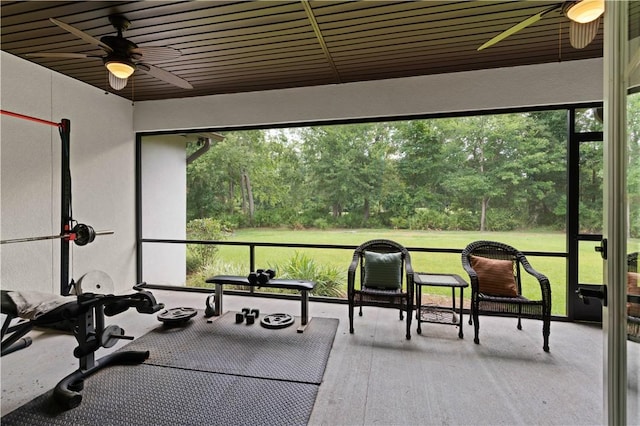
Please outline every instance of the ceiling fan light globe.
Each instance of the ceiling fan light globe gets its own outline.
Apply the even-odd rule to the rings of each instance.
[[[120,90],[124,89],[127,85],[128,81],[128,79],[119,78],[110,72],[108,72],[109,84],[114,90]]]
[[[583,0],[577,2],[569,7],[566,12],[568,18],[579,23],[585,23],[592,22],[603,14],[605,9],[605,4],[604,0]]]
[[[110,61],[105,64],[110,73],[119,78],[125,79],[131,76],[135,72],[135,67],[131,64],[121,61],[116,60],[114,61]]]

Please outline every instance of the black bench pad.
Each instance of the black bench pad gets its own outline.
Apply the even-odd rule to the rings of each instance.
[[[260,284],[256,284],[255,287],[264,287],[288,289],[301,291],[305,290],[310,291],[315,287],[315,283],[311,281],[283,279],[271,279],[266,283]],[[206,280],[207,283],[218,284],[252,286],[247,277],[224,275],[218,275]]]

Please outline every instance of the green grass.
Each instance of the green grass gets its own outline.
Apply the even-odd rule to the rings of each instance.
[[[511,245],[523,251],[565,252],[566,238],[564,233],[542,232],[513,232],[419,231],[382,229],[376,230],[367,229],[355,230],[338,229],[324,230],[257,229],[238,229],[228,240],[232,241],[253,242],[358,245],[371,239],[382,238],[390,239],[409,247],[451,248],[461,250],[470,242],[482,239],[498,241]],[[255,247],[256,268],[263,268],[283,263],[297,252],[303,253],[314,259],[316,263],[340,268],[346,272],[352,256],[352,250],[291,248]],[[566,315],[566,259],[560,258],[532,256],[528,258],[533,267],[549,277],[552,287],[552,309],[554,315]],[[467,279],[466,274],[462,268],[459,254],[419,253],[415,251],[412,255],[412,264],[415,271],[424,272],[456,273]],[[580,247],[580,283],[602,284],[602,260],[595,250],[596,242],[581,242]],[[219,246],[219,260],[224,264],[249,271],[249,248],[241,246]],[[523,292],[531,297],[540,297],[537,282],[532,278],[523,281]],[[451,290],[445,289],[429,288],[429,293],[449,295]],[[630,251],[637,251],[640,246],[640,240],[630,240]]]

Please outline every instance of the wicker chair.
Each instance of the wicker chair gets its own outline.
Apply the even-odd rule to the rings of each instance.
[[[406,311],[406,339],[412,338],[410,333],[414,299],[414,291],[413,272],[410,255],[406,248],[391,240],[378,239],[365,242],[354,251],[353,258],[348,270],[348,296],[350,333],[354,333],[353,319],[355,305],[360,307],[359,316],[362,316],[362,306],[369,306],[399,309],[399,318],[403,321],[403,315]],[[398,288],[384,288],[381,284],[387,284],[378,282],[371,275],[373,266],[366,266],[366,264],[373,265],[373,261],[369,262],[371,253],[384,254],[399,253],[399,263],[393,267],[399,267]],[[360,280],[356,283],[356,272],[360,268]],[[365,275],[368,269],[369,276]]]
[[[479,313],[494,313],[518,317],[517,329],[522,329],[521,318],[531,318],[543,320],[543,350],[549,352],[550,317],[551,313],[551,290],[548,278],[532,268],[523,253],[512,247],[498,242],[486,241],[477,241],[468,245],[462,252],[462,266],[469,275],[472,289],[471,312],[469,324],[473,323],[475,333],[474,342],[479,345]],[[522,295],[521,278],[521,269],[536,278],[540,285],[541,293],[541,298],[537,300],[529,300]],[[513,276],[515,282],[509,291],[499,291],[494,288],[503,279],[507,280],[509,276]],[[498,269],[502,269],[502,275],[499,275]],[[484,279],[480,279],[478,271]],[[510,265],[504,261],[511,261]]]
[[[627,310],[628,314],[627,319],[627,336],[629,340],[640,343],[640,304],[632,302],[628,298]],[[637,274],[638,270],[638,252],[628,254],[627,258],[628,272],[632,274]],[[637,275],[633,280],[631,275],[629,273],[628,280],[628,293],[631,294],[631,285],[638,286],[637,279]],[[639,295],[640,291],[637,289],[635,295]]]

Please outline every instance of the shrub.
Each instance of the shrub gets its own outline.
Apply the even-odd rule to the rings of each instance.
[[[201,259],[195,254],[193,250],[191,250],[187,246],[186,257],[186,271],[187,275],[192,274],[201,269],[203,265]]]
[[[479,218],[475,216],[472,212],[464,209],[457,209],[449,211],[449,217],[448,230],[477,230],[479,222]]]
[[[409,227],[409,221],[407,218],[403,217],[390,217],[390,222],[393,228],[396,229],[408,229]]]
[[[243,276],[248,274],[246,266],[240,264],[224,262],[217,258],[216,258],[203,265],[197,270],[187,276],[187,280],[186,285],[190,287],[213,287],[213,284],[207,284],[205,280],[216,275],[236,275]]]
[[[187,238],[191,240],[224,240],[231,231],[230,226],[224,222],[211,218],[205,218],[203,219],[195,219],[187,223],[186,229],[187,233]],[[187,253],[186,257],[187,265],[187,274],[201,269],[205,265],[214,260],[217,250],[216,245],[190,244],[187,247]]]
[[[494,231],[510,231],[516,229],[521,225],[513,213],[505,209],[490,209],[487,215],[488,222],[487,226],[489,230]]]
[[[326,219],[322,218],[318,218],[313,221],[313,227],[319,229],[324,230],[329,228],[329,225]]]
[[[307,280],[317,282],[313,292],[314,295],[334,297],[344,297],[343,284],[345,280],[344,271],[334,267],[318,265],[313,259],[302,253],[296,252],[286,263],[270,266],[270,268],[276,270],[277,278],[288,279],[296,279]]]
[[[416,211],[409,221],[411,229],[422,230],[439,230],[446,229],[448,226],[446,213],[427,208],[416,209]]]

